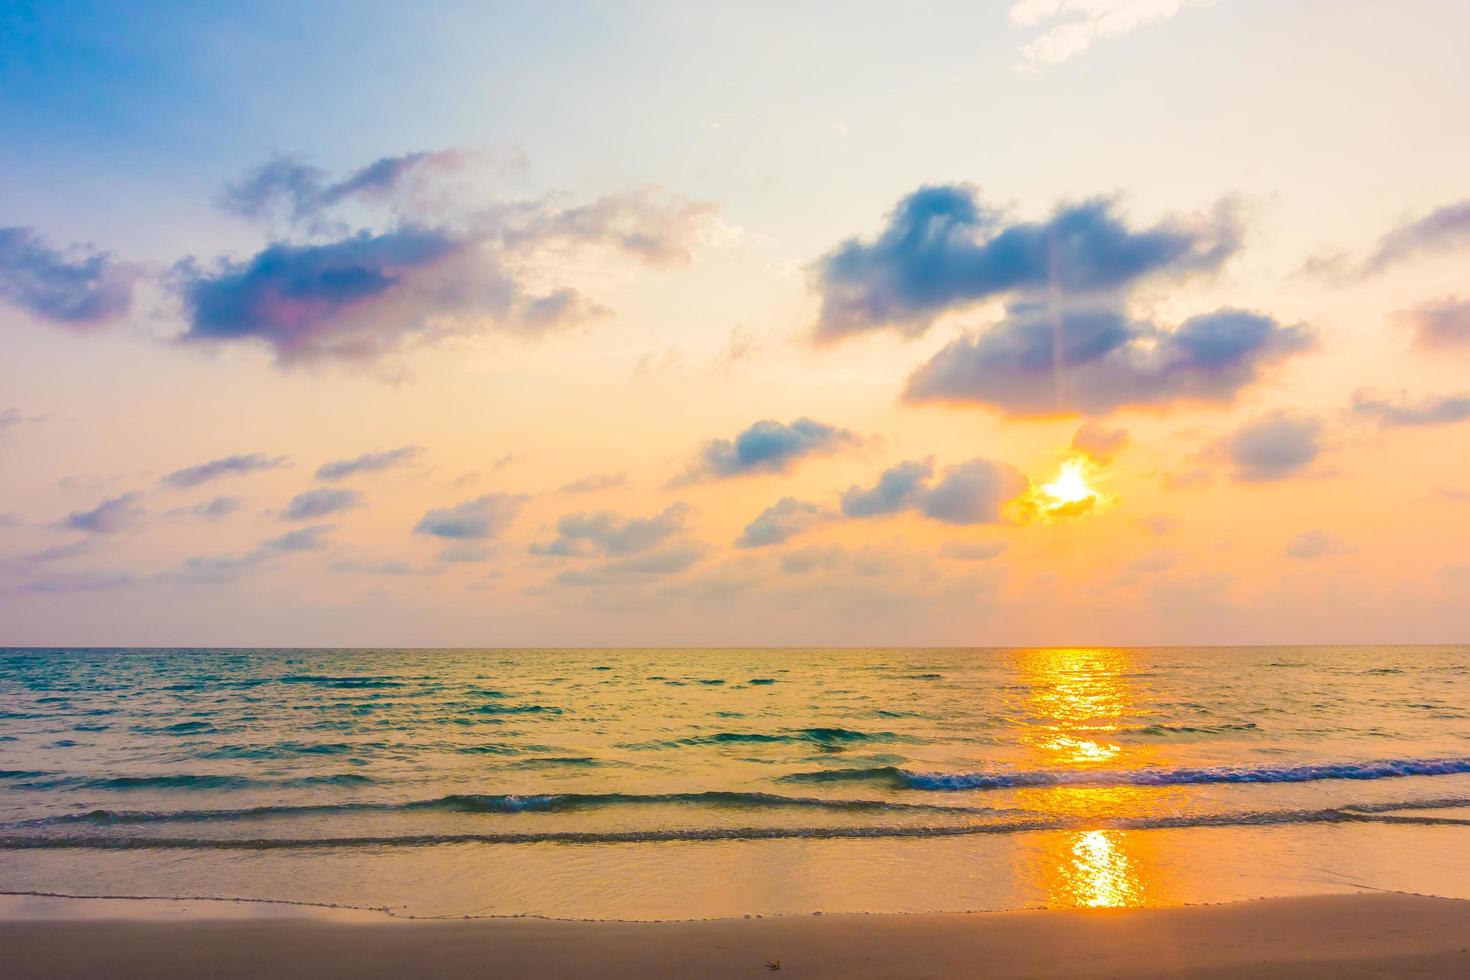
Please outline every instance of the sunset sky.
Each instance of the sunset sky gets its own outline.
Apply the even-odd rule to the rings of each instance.
[[[1429,642],[1470,638],[1470,125],[1470,4],[1360,0],[974,0],[901,4],[664,3],[452,4],[6,4],[0,34],[0,644],[195,645],[949,645]]]

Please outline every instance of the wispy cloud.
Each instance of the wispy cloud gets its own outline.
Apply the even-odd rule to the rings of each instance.
[[[141,496],[137,493],[128,493],[104,501],[91,510],[71,513],[60,522],[60,526],[66,529],[99,534],[112,534],[138,526],[146,520],[147,512],[139,503]]]
[[[303,520],[316,519],[356,507],[362,502],[361,494],[352,490],[323,488],[303,492],[293,497],[282,512],[282,518],[286,520]]]
[[[620,472],[609,474],[594,474],[574,480],[565,484],[560,487],[560,492],[570,494],[585,494],[624,486],[628,483],[626,474]]]
[[[319,467],[315,474],[318,479],[332,481],[345,479],[364,473],[378,472],[399,466],[417,459],[424,451],[419,447],[410,445],[379,452],[371,452],[352,458],[328,462]]]
[[[1046,25],[1044,32],[1023,47],[1021,51],[1030,65],[1054,65],[1080,55],[1099,40],[1126,35],[1142,27],[1170,19],[1184,9],[1209,5],[1214,0],[1017,0],[1010,9],[1010,19],[1017,28],[1029,28]]]
[[[1470,395],[1430,396],[1412,400],[1404,391],[1395,396],[1360,390],[1353,395],[1352,408],[1357,415],[1374,420],[1382,427],[1421,427],[1451,424],[1470,420]]]
[[[288,465],[288,457],[272,457],[262,453],[253,453],[218,458],[199,465],[184,468],[165,475],[160,482],[176,488],[190,488],[228,475],[240,475],[276,469]]]
[[[496,537],[513,523],[526,499],[525,495],[515,495],[504,493],[491,493],[453,506],[429,510],[413,529],[416,533],[451,539],[486,539]]]

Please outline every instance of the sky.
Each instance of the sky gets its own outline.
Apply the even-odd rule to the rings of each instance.
[[[1470,129],[1459,122],[1470,88],[1470,6],[1425,0],[1010,0],[906,3],[7,3],[0,15],[0,644],[222,646],[1111,645],[1470,642]]]

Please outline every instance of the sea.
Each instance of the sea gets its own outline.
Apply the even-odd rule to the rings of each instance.
[[[201,898],[381,909],[403,917],[529,916],[645,920],[746,916],[1180,905],[1273,896],[1385,890],[1470,898],[1470,647],[911,649],[0,649],[0,893],[21,895]]]

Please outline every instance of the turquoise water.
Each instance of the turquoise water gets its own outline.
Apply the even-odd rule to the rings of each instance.
[[[903,650],[12,650],[0,652],[0,890],[81,894],[234,896],[391,907],[410,914],[534,914],[639,917],[835,910],[878,911],[1043,905],[1157,904],[1371,887],[1456,892],[1470,828],[1470,650],[1450,648]]]

